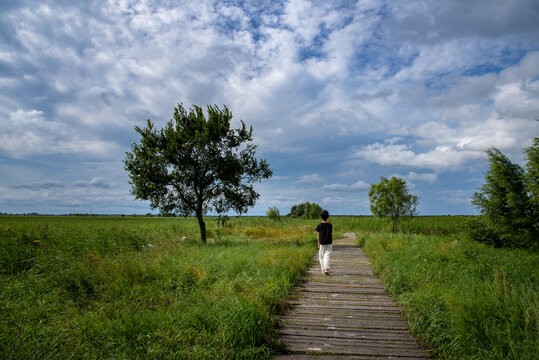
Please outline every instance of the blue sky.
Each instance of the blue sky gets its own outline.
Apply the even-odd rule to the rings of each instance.
[[[407,181],[410,192],[420,197],[419,214],[475,214],[468,198],[482,185],[487,167],[485,149],[497,146],[515,162],[523,163],[522,151],[539,132],[539,51],[539,3],[533,0],[489,1],[379,1],[205,1],[16,1],[2,0],[0,12],[0,212],[83,213],[148,213],[148,203],[134,200],[122,162],[132,143],[138,140],[134,127],[150,119],[162,127],[172,116],[173,108],[180,102],[186,106],[227,105],[238,124],[240,119],[253,126],[259,156],[268,159],[275,176],[255,186],[262,196],[248,215],[264,214],[269,206],[277,206],[283,214],[294,204],[306,201],[317,202],[334,214],[369,214],[368,188],[382,177],[399,176]]]

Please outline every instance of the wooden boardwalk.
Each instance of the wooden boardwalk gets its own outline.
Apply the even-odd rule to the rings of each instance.
[[[302,286],[298,295],[291,303],[291,310],[281,318],[282,326],[280,330],[279,340],[285,349],[283,354],[275,359],[282,360],[375,359],[425,359],[429,357],[428,352],[420,348],[416,340],[408,331],[407,321],[403,316],[399,307],[386,292],[382,283],[373,272],[370,263],[360,248],[355,245],[355,238],[353,234],[345,234],[345,238],[334,241],[330,276],[321,273],[317,257],[314,265],[309,269],[307,280]]]

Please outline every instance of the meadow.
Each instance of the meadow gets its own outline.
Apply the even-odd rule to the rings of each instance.
[[[277,315],[286,309],[286,300],[295,285],[299,284],[316,251],[315,220],[283,218],[277,222],[263,217],[232,218],[227,226],[219,226],[215,218],[208,218],[208,244],[201,244],[196,219],[128,217],[0,217],[0,357],[8,359],[101,358],[220,359],[267,359],[276,352]],[[403,305],[413,333],[441,359],[538,359],[539,329],[538,253],[524,250],[495,249],[467,240],[462,230],[468,217],[447,216],[443,217],[417,217],[400,223],[401,233],[391,234],[389,221],[370,217],[333,217],[336,235],[353,231],[394,298]]]
[[[208,241],[206,245],[200,243],[197,223],[195,219],[168,218],[2,217],[0,221],[0,274],[0,356],[8,359],[77,358],[93,359],[112,358],[230,359],[267,358],[274,347],[275,316],[292,287],[300,280],[316,249],[311,222],[270,222],[265,219],[234,219],[231,226],[218,228],[215,221],[208,219]]]
[[[402,307],[408,319],[411,332],[428,348],[433,350],[436,358],[445,359],[539,359],[539,253],[530,250],[514,249],[498,249],[467,239],[466,233],[461,230],[466,225],[467,217],[419,218],[404,222],[400,234],[360,229],[356,224],[357,241],[373,264],[374,271],[383,278],[386,289]]]

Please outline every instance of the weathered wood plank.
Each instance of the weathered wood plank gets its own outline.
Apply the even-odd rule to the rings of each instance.
[[[299,352],[316,352],[321,353],[344,354],[381,356],[396,356],[419,357],[427,357],[428,355],[425,351],[421,350],[416,347],[412,348],[405,348],[400,344],[374,344],[371,342],[357,343],[348,343],[344,342],[336,343],[332,343],[328,341],[320,341],[320,339],[305,339],[289,337],[285,337],[290,351]]]
[[[377,330],[369,329],[360,329],[362,330],[331,326],[326,327],[309,328],[299,327],[288,327],[280,330],[280,335],[312,336],[331,338],[343,338],[369,340],[377,341],[378,340],[388,340],[400,343],[411,343],[415,345],[415,339],[410,334],[405,331]]]
[[[335,355],[337,354],[330,355],[316,354],[318,355],[302,354],[293,354],[291,355],[280,355],[275,358],[275,360],[314,360],[312,359],[321,360],[361,360],[384,359],[403,360],[407,359],[412,360],[422,360],[427,358],[419,357],[410,357],[390,356],[386,356],[380,355],[376,356],[370,355]]]
[[[326,301],[323,303],[321,302],[317,304],[310,303],[303,301],[299,301],[291,304],[295,305],[293,309],[315,309],[319,311],[324,313],[357,311],[376,312],[401,313],[400,309],[395,306],[387,306],[376,304],[369,304],[371,305],[352,303],[353,302],[343,303],[335,303],[331,304]],[[337,309],[336,306],[340,306]]]
[[[360,329],[377,329],[400,330],[408,330],[408,324],[404,321],[398,322],[393,319],[387,320],[374,318],[358,319],[328,319],[324,321],[315,320],[303,317],[304,318],[283,319],[283,326],[338,326]]]
[[[352,236],[334,241],[330,276],[325,275],[320,272],[316,261],[307,273],[307,281],[297,289],[296,296],[289,301],[290,310],[280,318],[279,340],[287,353],[276,357],[283,360],[293,359],[304,360],[317,359],[321,360],[338,359],[425,359],[429,357],[429,352],[421,348],[414,337],[409,334],[407,321],[402,315],[401,309],[386,292],[382,283],[375,275],[368,260],[354,243]]]

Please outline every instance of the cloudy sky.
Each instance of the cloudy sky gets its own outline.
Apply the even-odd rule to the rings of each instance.
[[[269,206],[276,206],[285,214],[293,204],[314,200],[334,214],[369,214],[368,187],[382,177],[399,176],[406,180],[412,193],[420,197],[419,214],[474,214],[469,198],[484,181],[487,147],[498,147],[514,161],[523,164],[522,151],[539,132],[539,3],[534,0],[422,0],[393,0],[189,1],[131,0],[78,2],[73,0],[1,1],[0,11],[0,212],[82,213],[148,213],[148,202],[134,201],[122,162],[132,143],[139,140],[133,128],[149,118],[161,127],[170,119],[175,105],[227,105],[237,123],[241,119],[253,127],[259,156],[268,159],[275,176],[255,186],[262,195],[250,215],[263,214]]]

